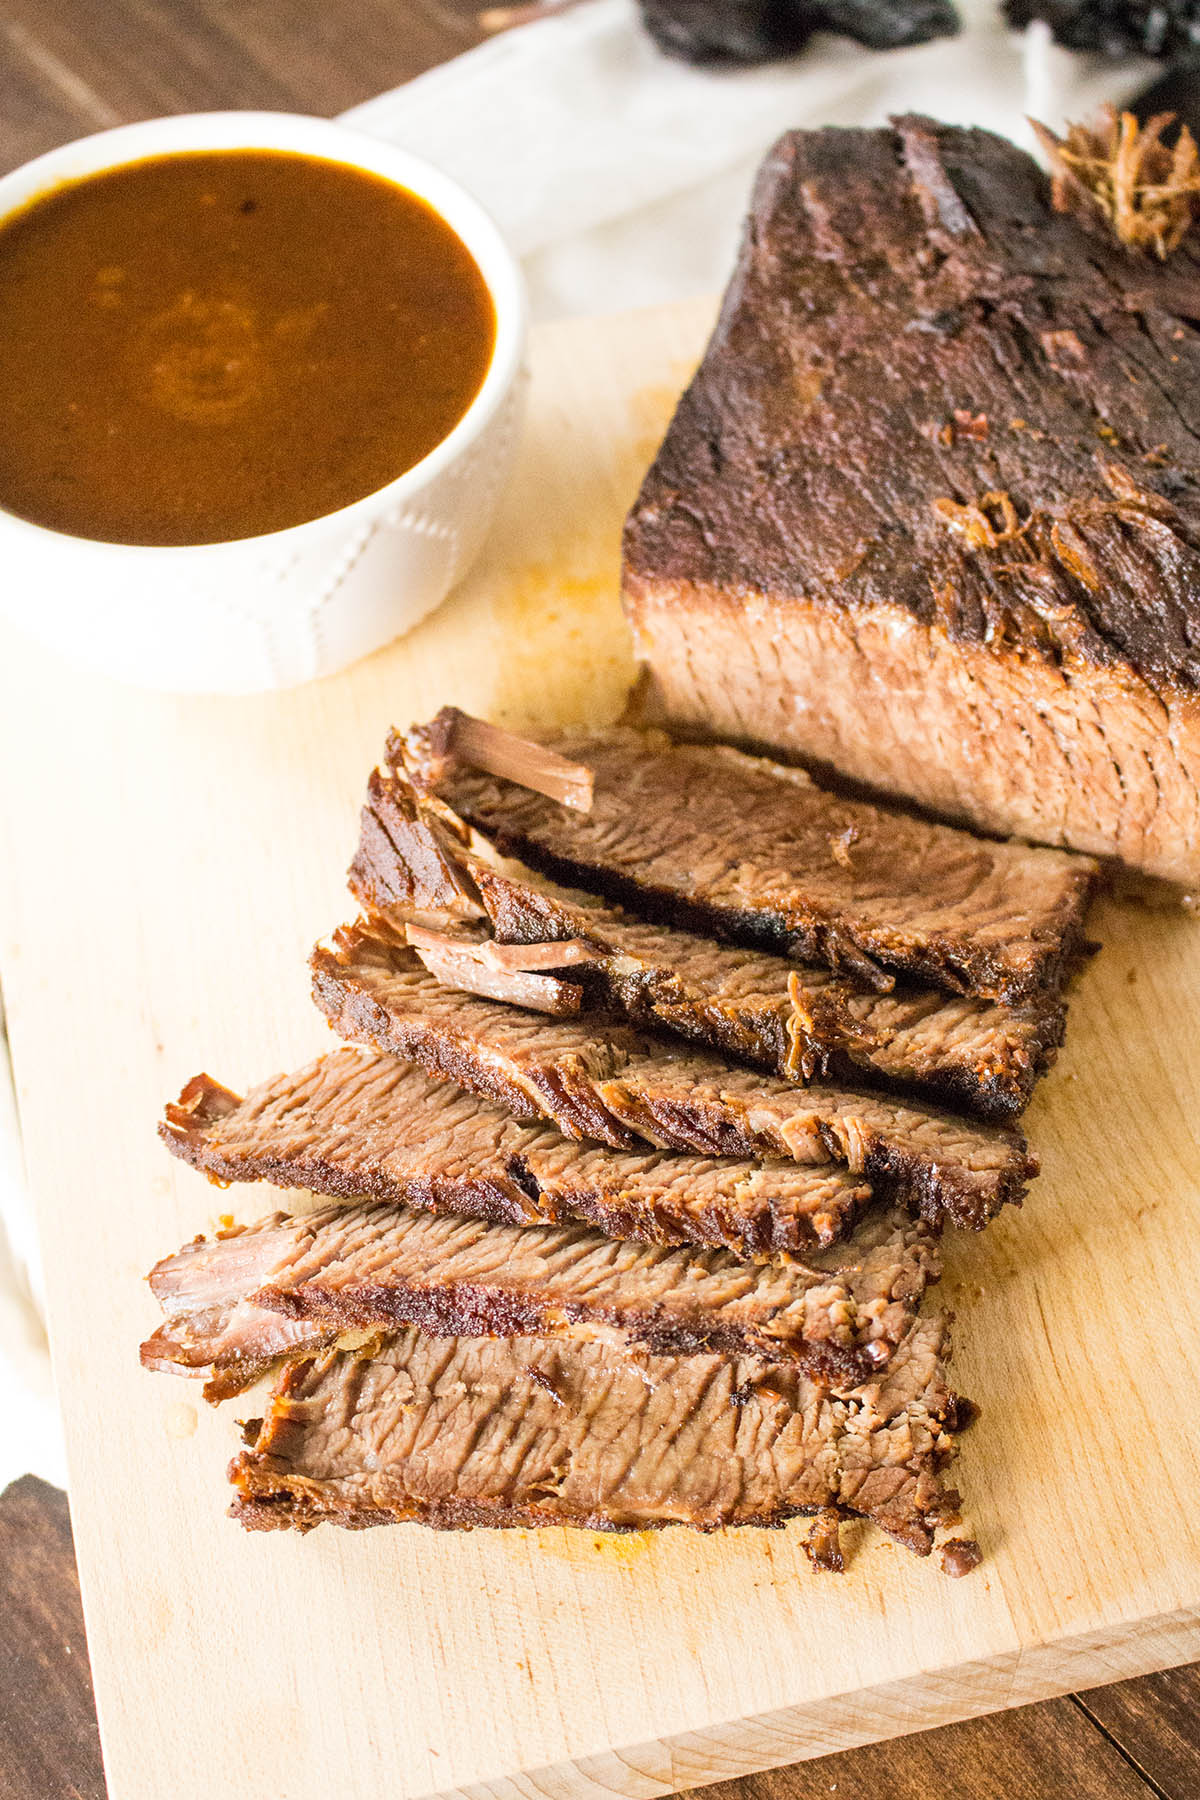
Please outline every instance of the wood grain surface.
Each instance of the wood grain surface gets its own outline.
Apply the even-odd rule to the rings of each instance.
[[[85,131],[160,112],[240,105],[336,112],[468,46],[479,34],[470,0],[366,0],[302,9],[284,0],[95,0],[10,0],[0,21],[0,170]],[[811,1800],[833,1792],[845,1800],[907,1800],[952,1791],[966,1800],[1066,1794],[1148,1794],[1190,1800],[1200,1791],[1200,1668],[1183,1668],[809,1762],[707,1789],[720,1800]],[[29,1800],[92,1799],[103,1794],[65,1497],[29,1477],[0,1498],[0,1792]]]
[[[275,108],[318,114],[336,113],[401,83],[479,41],[477,9],[469,0],[352,0],[308,6],[293,0],[62,0],[6,0],[0,12],[0,167],[11,167],[70,138],[117,124],[166,113],[229,108]]]
[[[198,1408],[194,1390],[137,1369],[135,1343],[153,1316],[140,1273],[227,1208],[252,1218],[276,1197],[245,1190],[220,1195],[164,1155],[150,1129],[160,1104],[201,1066],[235,1087],[303,1058],[329,1040],[306,995],[305,950],[348,911],[342,882],[363,783],[387,727],[451,700],[503,720],[612,717],[633,669],[616,595],[619,523],[707,329],[712,309],[693,304],[638,316],[542,328],[535,339],[530,423],[516,478],[482,563],[457,595],[407,639],[343,675],[294,693],[236,702],[135,694],[54,662],[9,633],[0,653],[0,749],[14,770],[0,880],[0,952],[27,1152],[41,1213],[94,1672],[113,1800],[272,1791],[279,1740],[291,1745],[287,1800],[374,1792],[650,1796],[1187,1660],[1200,1645],[1200,1544],[1189,1502],[1200,1473],[1191,1419],[1199,1247],[1185,1227],[1198,1196],[1196,1010],[1200,1003],[1200,935],[1187,917],[1105,905],[1093,920],[1106,948],[1078,986],[1068,1050],[1028,1116],[1045,1171],[1028,1206],[978,1237],[950,1241],[946,1299],[959,1312],[957,1379],[984,1411],[964,1446],[960,1477],[986,1566],[957,1584],[866,1531],[843,1581],[814,1579],[801,1549],[803,1528],[702,1539],[683,1531],[616,1542],[583,1534],[384,1532],[256,1539],[223,1519],[231,1420]],[[206,1731],[231,1691],[259,1696],[249,1718]]]
[[[847,1800],[929,1800],[950,1790],[957,1800],[1053,1800],[1085,1792],[1095,1800],[1193,1800],[1200,1788],[1200,1751],[1195,1723],[1200,1712],[1200,1666],[1168,1671],[1072,1696],[695,1790],[685,1800]],[[0,1792],[27,1800],[106,1800],[66,1501],[62,1493],[28,1476],[0,1496],[0,1612],[8,1627],[0,1639]]]
[[[22,1800],[103,1800],[105,1789],[66,1495],[29,1475],[8,1487],[0,1497],[0,1734],[0,1794]]]

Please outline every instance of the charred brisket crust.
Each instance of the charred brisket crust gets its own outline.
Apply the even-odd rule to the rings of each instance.
[[[960,1229],[982,1230],[1004,1205],[1020,1206],[1027,1192],[1027,1183],[1040,1172],[1037,1159],[1026,1153],[996,1176],[994,1187],[985,1199],[976,1188],[956,1179],[954,1171],[941,1166],[935,1167],[903,1152],[900,1146],[875,1140],[864,1154],[862,1172],[879,1198],[890,1204],[902,1204],[937,1230],[947,1221]]]
[[[1010,1011],[1028,1025],[1030,1033],[1024,1051],[970,1065],[947,1060],[912,1074],[884,1074],[868,1053],[851,1049],[856,1033],[836,994],[822,1006],[822,1036],[809,1040],[807,1078],[840,1082],[934,1098],[992,1123],[1012,1122],[1026,1109],[1038,1080],[1052,1066],[1066,1033],[1067,1003],[1055,993]],[[753,1067],[791,1080],[792,1051],[783,1017],[758,1011],[752,1017],[691,1006],[684,1002],[665,1004],[658,981],[641,971],[611,979],[603,968],[580,970],[582,987],[600,1004],[610,1003],[616,995],[630,1020],[647,1026],[664,1025],[685,1040],[713,1047]]]
[[[590,891],[653,923],[675,927],[734,946],[746,946],[777,956],[829,967],[849,977],[857,973],[846,963],[845,925],[813,923],[802,929],[764,911],[715,906],[699,896],[686,897],[610,867],[560,854],[522,831],[509,829],[468,808],[462,813],[467,823],[487,837],[501,857],[522,861],[538,872],[568,887]],[[903,978],[926,979],[952,993],[976,994],[1018,1006],[1047,992],[1056,992],[1086,944],[1079,921],[1065,932],[1061,944],[1044,958],[1021,984],[1011,981],[1003,960],[981,950],[968,961],[958,946],[939,961],[931,951],[928,965],[905,967],[899,958],[887,959]],[[877,945],[861,946],[878,955]],[[579,979],[586,981],[587,970],[580,970]]]
[[[253,1455],[241,1454],[230,1462],[227,1477],[238,1491],[228,1515],[249,1530],[290,1529],[305,1533],[324,1523],[352,1531],[409,1522],[440,1530],[568,1528],[621,1535],[682,1527],[707,1535],[730,1529],[782,1529],[792,1520],[835,1510],[840,1519],[868,1518],[913,1554],[928,1557],[933,1547],[932,1530],[941,1520],[931,1518],[928,1530],[914,1525],[911,1529],[891,1528],[880,1519],[845,1508],[799,1506],[759,1517],[741,1518],[731,1523],[656,1520],[622,1524],[599,1511],[567,1520],[550,1510],[499,1505],[490,1507],[452,1496],[403,1515],[388,1510],[365,1508],[348,1511],[310,1491],[282,1491],[256,1470]],[[954,1515],[962,1500],[956,1489],[943,1492],[946,1515]]]
[[[735,1221],[728,1217],[719,1225],[720,1235],[701,1238],[685,1237],[676,1224],[656,1210],[652,1218],[649,1209],[619,1202],[614,1198],[578,1194],[573,1203],[569,1217],[593,1226],[608,1236],[646,1242],[682,1244],[690,1242],[720,1243],[747,1260],[800,1251],[812,1246],[811,1227],[792,1216],[787,1219],[784,1241],[780,1240],[780,1219],[766,1207]],[[863,1194],[870,1196],[864,1181]]]
[[[1127,251],[1101,230],[1052,209],[1048,181],[1030,157],[996,135],[908,116],[889,129],[800,131],[781,138],[760,170],[738,264],[714,334],[627,520],[623,553],[630,583],[691,582],[733,593],[767,593],[853,614],[895,606],[964,645],[1132,671],[1163,699],[1200,690],[1200,242],[1187,238],[1166,264]],[[989,492],[1008,495],[1027,534],[992,550],[949,530],[933,502],[970,505]],[[956,430],[954,409],[987,425]]]
[[[1065,1037],[1068,1004],[1058,996],[1047,996],[1044,1002],[1035,1002],[1012,1010],[1026,1022],[1031,1030],[1023,1054],[1002,1065],[998,1061],[968,1072],[962,1065],[949,1065],[932,1073],[921,1085],[921,1092],[992,1122],[1004,1123],[1017,1118],[1027,1107],[1038,1081],[1053,1065]],[[863,1073],[863,1065],[849,1055],[839,1052],[823,1066],[848,1081]],[[866,1072],[878,1087],[903,1086],[883,1079],[877,1072]]]
[[[640,1314],[599,1305],[542,1301],[532,1295],[521,1297],[457,1280],[452,1287],[357,1282],[330,1298],[317,1283],[292,1289],[265,1287],[254,1294],[254,1302],[295,1320],[313,1319],[337,1332],[361,1326],[395,1330],[413,1326],[430,1336],[513,1337],[555,1336],[547,1314],[558,1313],[569,1325],[595,1324],[612,1328],[654,1355],[673,1356],[712,1354],[732,1356],[762,1355],[778,1362],[785,1353],[778,1339],[717,1319],[685,1318],[651,1310]],[[853,1347],[796,1339],[788,1346],[789,1356],[813,1381],[841,1390],[861,1384],[879,1373],[880,1361]]]

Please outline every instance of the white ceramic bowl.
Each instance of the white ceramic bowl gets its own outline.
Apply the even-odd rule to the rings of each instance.
[[[407,153],[328,121],[289,114],[234,112],[188,115],[117,128],[59,148],[0,179],[0,219],[60,183],[147,157],[184,151],[261,148],[299,152],[363,168],[415,192],[441,215],[471,252],[494,299],[497,328],[493,358],[477,396],[455,428],[426,458],[384,488],[337,512],[269,535],[194,547],[127,547],[78,537],[34,525],[0,509],[0,611],[47,645],[126,681],[174,691],[242,693],[291,686],[335,671],[399,635],[432,609],[462,577],[480,548],[511,464],[523,396],[526,311],[521,272],[494,224],[473,199],[440,172]]]

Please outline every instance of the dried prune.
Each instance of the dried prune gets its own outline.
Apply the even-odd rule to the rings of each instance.
[[[852,38],[868,47],[881,50],[925,42],[956,33],[959,26],[958,14],[951,0],[884,0],[824,0],[819,9],[823,28]]]
[[[643,19],[651,36],[665,53],[697,64],[760,63],[791,55],[802,49],[814,31],[825,30],[851,37],[870,48],[887,49],[955,33],[960,22],[952,0],[642,0]]]
[[[648,33],[665,54],[697,64],[763,63],[792,54],[803,47],[817,24],[813,8],[793,0],[642,0],[642,15]]]
[[[1047,22],[1057,42],[1075,50],[1098,51],[1114,58],[1135,52],[1172,61],[1200,51],[1200,0],[1005,0],[1005,12],[1012,25],[1023,28],[1035,19]]]

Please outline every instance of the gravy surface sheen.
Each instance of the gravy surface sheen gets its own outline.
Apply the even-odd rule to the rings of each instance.
[[[436,212],[407,189],[349,165],[287,152],[251,150],[176,154],[127,165],[51,190],[0,225],[0,506],[32,522],[83,537],[139,545],[193,545],[249,537],[319,518],[379,490],[429,454],[467,410],[487,373],[496,334],[492,299],[472,255]]]

